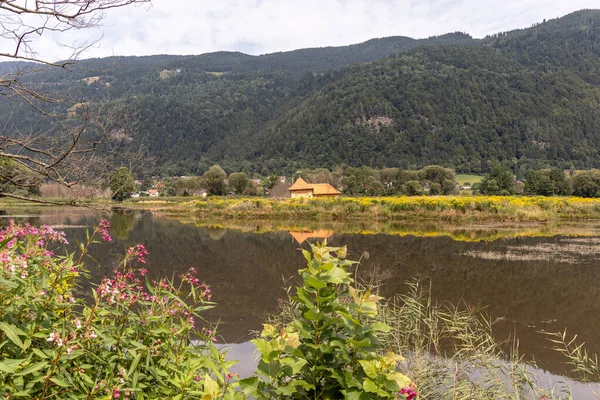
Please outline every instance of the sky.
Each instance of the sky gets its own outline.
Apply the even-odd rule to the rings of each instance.
[[[34,43],[39,54],[47,58],[62,59],[69,49],[57,44],[101,40],[83,54],[83,58],[117,55],[196,54],[223,50],[242,52],[255,55],[311,47],[337,46],[363,42],[372,38],[398,35],[421,38],[457,31],[466,32],[477,38],[502,31],[528,27],[537,22],[562,16],[584,8],[600,8],[600,0],[153,0],[152,5],[131,6],[109,12],[99,28],[74,32],[62,37],[43,36]]]

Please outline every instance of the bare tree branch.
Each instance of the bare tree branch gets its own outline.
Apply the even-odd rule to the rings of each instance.
[[[30,197],[6,192],[9,187],[31,187],[31,182],[15,174],[33,174],[48,182],[54,182],[72,190],[77,199],[84,199],[85,190],[80,191],[83,182],[94,185],[100,185],[114,163],[133,163],[142,157],[141,150],[127,157],[119,153],[131,140],[131,132],[135,125],[125,111],[123,105],[109,99],[91,101],[68,97],[69,87],[40,79],[38,74],[52,67],[70,71],[84,51],[97,42],[58,43],[72,52],[64,61],[49,60],[40,56],[36,48],[36,39],[46,34],[60,34],[92,28],[98,26],[110,10],[132,5],[150,4],[151,0],[0,0],[0,60],[11,59],[13,64],[0,64],[0,99],[28,106],[43,122],[25,132],[21,121],[9,121],[16,116],[11,113],[0,129],[0,160],[12,160],[18,171],[10,170],[11,174],[0,172],[0,196],[17,198],[32,201]]]

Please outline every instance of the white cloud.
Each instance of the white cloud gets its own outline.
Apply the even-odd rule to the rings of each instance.
[[[194,54],[224,50],[258,54],[312,47],[347,45],[364,41],[371,38],[400,35],[421,38],[456,31],[463,31],[479,37],[498,32],[531,26],[535,22],[558,17],[580,9],[598,7],[599,0],[343,0],[155,0],[152,7],[133,7],[110,11],[102,28],[78,33],[79,40],[103,37],[98,45],[87,52],[85,57],[99,57],[111,55]],[[63,53],[46,37],[38,48],[43,55],[52,57]]]

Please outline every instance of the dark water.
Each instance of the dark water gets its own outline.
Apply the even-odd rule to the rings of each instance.
[[[204,221],[180,221],[148,212],[142,213],[113,214],[109,217],[114,242],[94,246],[91,253],[101,266],[90,266],[94,282],[110,273],[127,247],[143,242],[149,250],[148,267],[151,276],[173,276],[193,266],[212,288],[218,306],[205,316],[218,324],[224,342],[232,343],[231,353],[248,361],[253,350],[247,342],[250,330],[259,330],[266,315],[275,311],[279,300],[285,297],[284,287],[291,285],[304,261],[298,249],[308,245],[301,240],[316,241],[315,236],[327,236],[331,245],[348,245],[350,259],[363,259],[359,271],[359,279],[381,282],[383,295],[388,296],[407,291],[406,281],[416,276],[431,278],[433,295],[438,300],[456,303],[462,300],[469,304],[483,306],[496,322],[493,329],[499,338],[518,337],[521,354],[533,356],[541,370],[548,375],[568,375],[568,366],[540,331],[561,331],[567,327],[569,334],[577,334],[590,352],[600,352],[600,222],[556,227],[544,226],[461,226],[429,227],[420,232],[418,227],[380,227],[335,225],[319,226],[291,223],[292,233],[281,226],[267,226],[260,222],[228,224],[236,229],[205,225]],[[10,217],[18,221],[52,225],[65,231],[70,241],[83,240],[86,226],[93,226],[100,218],[99,214],[85,210],[47,209],[32,213],[10,210],[0,219],[0,223],[6,223]],[[242,371],[252,369],[252,362],[241,363]],[[492,240],[476,241],[479,237]]]

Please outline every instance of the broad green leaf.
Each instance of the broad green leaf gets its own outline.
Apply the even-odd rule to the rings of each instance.
[[[368,378],[367,377],[363,383],[363,387],[364,391],[371,393],[377,393],[378,391],[377,385],[370,379]]]
[[[377,369],[374,363],[370,361],[364,360],[359,360],[359,362],[367,376],[370,378],[376,378],[376,377],[378,373]]]
[[[49,365],[47,361],[41,361],[43,362],[39,362],[35,363],[20,371],[15,375],[19,376],[22,376],[30,374],[40,370],[48,366]]]
[[[349,277],[350,277],[350,273],[349,273],[342,268],[336,266],[331,269],[322,275],[323,278],[326,282],[336,284],[348,283],[352,281]]]
[[[3,359],[0,363],[0,371],[1,371],[9,373],[14,373],[17,367],[27,359]]]
[[[54,377],[49,379],[51,381],[57,385],[63,387],[69,387],[73,386],[69,383],[61,379]]]
[[[305,280],[306,285],[315,289],[319,290],[326,287],[327,286],[325,282],[318,278],[312,275],[308,275]]]
[[[323,319],[324,317],[324,315],[316,310],[317,309],[313,308],[311,309],[305,313],[304,312],[304,317],[311,321],[318,321]]]
[[[386,333],[390,331],[391,329],[392,328],[388,325],[382,322],[377,322],[371,325],[371,329],[374,331],[384,332]]]
[[[45,359],[49,358],[44,352],[37,348],[33,348],[32,350],[34,354],[43,359]]]
[[[128,372],[128,376],[132,376],[133,372],[135,371],[138,365],[141,360],[142,354],[140,353],[138,353],[132,362]]]
[[[392,372],[392,373],[387,374],[388,378],[396,382],[400,388],[407,387],[412,383],[411,379],[404,375],[400,373],[396,372]]]
[[[25,347],[22,341],[19,337],[19,334],[26,337],[26,333],[17,328],[16,326],[2,322],[0,322],[0,328],[13,343],[22,349]]]
[[[206,374],[205,377],[204,385],[204,389],[205,395],[218,396],[221,394],[221,390],[218,383],[211,378],[210,375]]]

